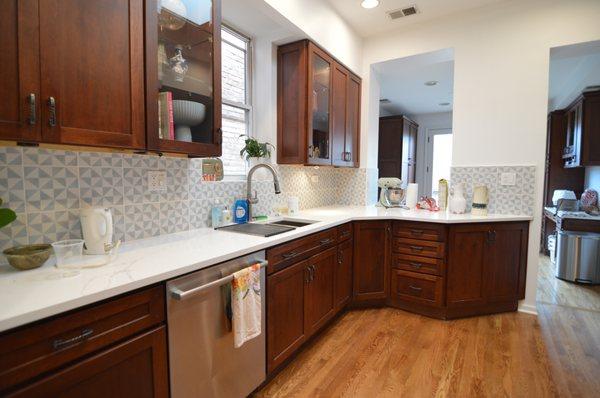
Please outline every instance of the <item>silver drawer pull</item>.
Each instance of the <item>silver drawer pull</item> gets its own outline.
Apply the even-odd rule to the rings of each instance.
[[[408,263],[413,267],[419,269],[424,265],[421,263],[413,262]]]
[[[93,329],[84,329],[81,334],[68,339],[58,339],[53,342],[53,346],[54,350],[58,350],[66,347],[78,344],[86,340],[94,333]]]
[[[421,287],[417,287],[412,285],[409,285],[409,288],[417,292],[423,291],[422,290],[422,288]]]
[[[296,252],[290,252],[288,253],[282,254],[282,257],[285,259],[290,259],[298,255],[297,254]]]
[[[326,239],[324,239],[320,241],[321,246],[322,245],[325,245],[332,242],[332,239],[328,238]]]
[[[420,246],[410,246],[410,248],[412,251],[416,251],[420,252],[423,251],[424,247]]]
[[[412,235],[421,235],[425,232],[423,230],[413,229],[410,230],[410,231]]]
[[[227,284],[233,280],[233,274],[229,275],[219,279],[197,287],[184,291],[181,290],[175,287],[171,287],[170,292],[171,297],[176,300],[183,300],[200,293],[205,291],[214,287],[218,287]],[[258,263],[262,269],[268,265],[268,261],[255,262],[257,263],[248,264],[248,266]]]

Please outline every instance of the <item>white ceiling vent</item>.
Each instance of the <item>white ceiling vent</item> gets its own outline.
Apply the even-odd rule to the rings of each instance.
[[[402,8],[390,11],[386,12],[392,20],[417,14],[420,12],[416,5],[411,5]]]

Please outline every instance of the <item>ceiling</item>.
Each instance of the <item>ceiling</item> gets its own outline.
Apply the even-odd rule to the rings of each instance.
[[[549,100],[549,110],[563,109],[579,96],[584,89],[591,86],[600,86],[600,41],[595,41],[553,48],[552,47],[550,57]]]
[[[467,10],[505,1],[508,0],[381,0],[378,7],[371,9],[365,9],[360,6],[361,0],[327,0],[336,10],[356,31],[360,35],[364,37],[406,26],[454,14],[458,14]],[[388,17],[387,12],[406,7],[406,6],[416,5],[420,12],[418,14],[393,20]]]
[[[390,104],[381,104],[380,107],[382,115],[406,114],[411,115],[430,113],[448,112],[452,110],[454,69],[453,52],[450,48],[438,51],[379,63],[372,65],[378,76],[381,89],[380,99],[385,98],[390,100]],[[427,87],[424,83],[429,81],[438,81],[437,85]],[[447,101],[450,105],[440,107],[440,104]]]

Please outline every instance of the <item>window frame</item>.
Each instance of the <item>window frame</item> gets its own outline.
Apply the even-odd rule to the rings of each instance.
[[[241,109],[245,112],[246,120],[246,130],[249,137],[253,137],[253,117],[254,119],[252,103],[252,74],[253,66],[252,57],[253,49],[251,37],[245,35],[236,30],[223,22],[221,30],[226,32],[245,42],[246,42],[246,48],[241,47],[225,39],[223,34],[221,37],[221,47],[225,43],[245,52],[245,102],[241,103],[236,101],[229,100],[223,97],[221,101],[223,105]],[[247,168],[245,174],[227,174],[225,169],[224,180],[233,180],[246,177],[247,173]]]

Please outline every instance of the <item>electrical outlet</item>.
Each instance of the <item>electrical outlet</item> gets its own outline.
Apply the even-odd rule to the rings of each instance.
[[[167,187],[166,184],[166,171],[162,170],[152,170],[148,172],[148,192],[156,192],[165,191]]]
[[[500,174],[500,185],[507,186],[512,186],[516,185],[516,173],[512,172],[506,172]]]

